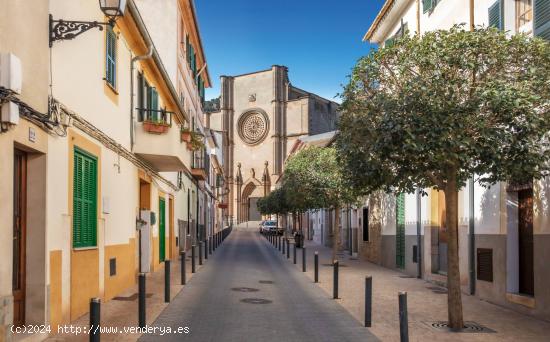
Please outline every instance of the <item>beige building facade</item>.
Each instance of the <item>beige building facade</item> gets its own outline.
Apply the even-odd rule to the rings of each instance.
[[[209,114],[209,121],[212,128],[225,132],[227,140],[224,144],[225,170],[228,180],[228,216],[237,222],[262,220],[256,205],[258,199],[269,193],[282,173],[284,162],[295,141],[301,137],[335,130],[338,105],[334,102],[293,86],[289,81],[288,70],[285,66],[274,65],[269,69],[237,76],[221,76],[220,110]]]

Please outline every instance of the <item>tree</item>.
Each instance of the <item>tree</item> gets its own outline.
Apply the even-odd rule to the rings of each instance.
[[[522,183],[543,177],[549,172],[550,90],[550,45],[542,40],[521,35],[507,37],[505,33],[492,28],[466,31],[459,25],[449,30],[429,32],[421,36],[406,36],[398,40],[391,46],[381,49],[359,60],[343,93],[342,115],[337,145],[339,159],[353,175],[349,180],[352,186],[367,194],[380,189],[395,192],[411,192],[418,188],[434,188],[444,192],[448,235],[448,319],[452,329],[462,329],[463,323],[458,256],[458,192],[472,176],[485,187],[501,181]]]
[[[343,205],[352,203],[357,198],[351,188],[346,181],[343,171],[336,159],[336,150],[332,147],[318,147],[312,146],[301,150],[290,158],[286,164],[283,179],[284,186],[288,189],[288,203],[294,212],[303,212],[307,210],[314,209],[329,208],[335,210],[335,224],[336,228],[333,232],[334,237],[333,244],[333,259],[336,259],[337,248],[339,247],[340,243],[339,239],[340,231],[339,219],[340,209]]]

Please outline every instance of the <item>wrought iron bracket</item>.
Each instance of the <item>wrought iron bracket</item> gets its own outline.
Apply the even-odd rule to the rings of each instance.
[[[70,40],[75,38],[81,34],[93,28],[97,28],[101,31],[103,27],[108,25],[112,27],[114,26],[114,20],[108,22],[88,21],[80,21],[58,20],[54,20],[52,15],[50,13],[49,18],[49,45],[51,49],[54,41],[61,40]]]

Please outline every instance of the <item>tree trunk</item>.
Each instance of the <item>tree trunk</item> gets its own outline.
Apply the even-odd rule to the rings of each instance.
[[[334,210],[335,210],[334,220],[333,237],[333,249],[332,253],[333,261],[338,259],[337,258],[337,253],[340,241],[340,227],[339,223],[340,215],[340,209],[338,205]]]
[[[448,246],[447,255],[448,269],[447,276],[448,298],[448,317],[450,329],[458,330],[464,327],[461,297],[460,274],[459,266],[458,233],[458,192],[456,184],[456,180],[450,180],[446,186],[445,192],[446,225],[448,237]]]

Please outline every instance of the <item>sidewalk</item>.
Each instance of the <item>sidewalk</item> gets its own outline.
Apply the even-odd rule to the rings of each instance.
[[[138,289],[137,284],[136,285],[111,300],[105,303],[101,302],[101,326],[105,328],[110,327],[119,331],[116,333],[105,333],[101,334],[101,341],[135,341],[142,335],[138,333],[125,333],[123,328],[134,327],[138,327],[138,301],[137,297]],[[149,327],[169,304],[164,302],[164,266],[161,269],[154,273],[147,274],[146,279],[146,318],[147,324]],[[172,300],[182,290],[184,286],[180,285],[181,275],[181,268],[179,256],[177,260],[171,260],[171,281],[170,294]],[[52,330],[52,336],[45,340],[49,342],[58,341],[89,341],[89,334],[82,333],[78,335],[67,333],[55,334]],[[87,314],[66,326],[89,327],[89,315]],[[190,252],[188,250],[186,260],[186,272],[187,282],[192,278],[191,267],[191,259]],[[197,247],[196,264],[196,271],[199,272],[217,253],[213,251],[213,255],[208,255],[208,260],[203,260],[203,265],[199,267],[198,249]]]
[[[341,253],[338,257],[340,262],[339,275],[339,303],[347,310],[363,325],[364,321],[364,305],[365,277],[370,275],[373,279],[373,297],[372,328],[366,328],[383,341],[399,341],[398,291],[408,292],[408,306],[409,336],[412,341],[550,341],[550,323],[489,303],[463,293],[463,306],[465,322],[473,321],[495,332],[489,333],[454,333],[436,330],[427,324],[438,321],[447,321],[447,299],[446,290],[424,280],[409,277],[402,273],[363,261],[351,260],[349,255]],[[307,277],[314,281],[314,252],[319,251],[319,286],[332,298],[333,266],[324,266],[331,264],[332,250],[306,240],[307,262]],[[302,272],[302,250],[298,248],[296,269]],[[288,262],[292,263],[292,248]]]

